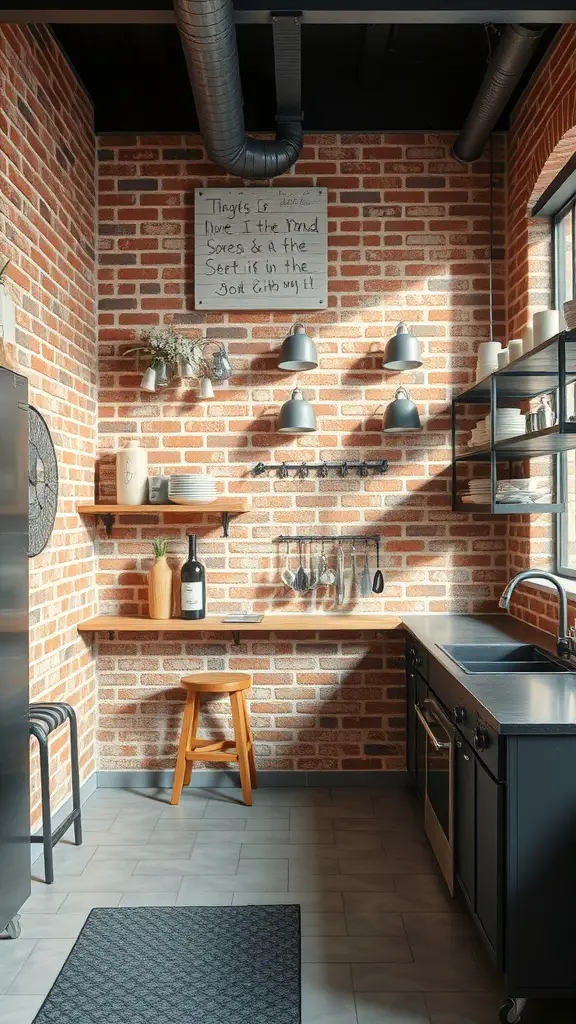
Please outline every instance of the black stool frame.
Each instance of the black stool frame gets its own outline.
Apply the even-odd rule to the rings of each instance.
[[[42,835],[31,835],[31,843],[43,843],[43,848],[46,883],[50,884],[54,881],[53,848],[73,824],[76,845],[82,845],[82,839],[77,718],[73,707],[65,703],[39,703],[30,705],[30,734],[37,739],[39,747],[42,805]],[[73,810],[53,831],[51,819],[49,755],[48,736],[67,720],[69,721],[70,731],[72,798]]]

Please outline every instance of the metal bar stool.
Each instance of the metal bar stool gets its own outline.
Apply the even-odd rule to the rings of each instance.
[[[183,785],[189,785],[194,761],[225,762],[234,761],[238,762],[244,803],[252,806],[252,788],[257,788],[257,779],[254,756],[252,735],[244,693],[251,685],[251,676],[245,672],[198,672],[183,678],[180,685],[187,690],[171,801],[173,805],[179,803]],[[231,703],[234,733],[234,740],[197,739],[197,733],[201,693],[213,694],[228,693]]]
[[[29,706],[30,734],[38,740],[40,761],[42,808],[42,835],[31,835],[31,843],[43,843],[43,851],[46,883],[50,884],[54,881],[53,848],[73,824],[75,844],[82,845],[82,837],[77,719],[73,707],[65,703],[36,703]],[[72,794],[73,810],[53,831],[51,819],[49,753],[48,736],[67,721],[69,721],[71,762]]]

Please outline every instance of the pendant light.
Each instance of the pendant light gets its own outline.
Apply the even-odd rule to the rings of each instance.
[[[388,405],[385,411],[382,430],[386,433],[402,433],[415,432],[422,429],[418,410],[405,388],[401,387],[396,391],[394,400]]]
[[[318,359],[316,347],[312,339],[307,336],[304,326],[300,323],[295,323],[291,329],[291,333],[287,336],[282,344],[280,355],[279,369],[290,372],[314,369],[318,366]]]
[[[302,392],[297,386],[292,392],[289,400],[281,407],[278,426],[278,432],[289,434],[301,434],[313,432],[317,430],[315,413],[312,405],[303,398]]]
[[[397,326],[395,335],[390,338],[386,346],[383,362],[383,368],[400,371],[422,367],[421,348],[420,342],[404,322],[400,322]]]

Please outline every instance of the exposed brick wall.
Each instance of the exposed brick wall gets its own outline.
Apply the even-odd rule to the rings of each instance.
[[[508,266],[508,337],[517,337],[536,311],[553,305],[551,268],[552,262],[550,223],[548,218],[531,218],[530,212],[534,204],[576,150],[576,26],[570,25],[563,28],[547,58],[514,112],[508,140],[507,228]],[[511,516],[509,533],[510,575],[527,567],[552,568],[554,563],[554,534],[551,516]],[[514,614],[554,633],[557,621],[554,597],[548,592],[531,587],[518,590],[513,601]]]
[[[0,258],[11,257],[7,289],[17,305],[17,342],[13,365],[29,380],[30,400],[48,420],[57,452],[60,478],[60,495],[55,530],[45,551],[30,562],[30,700],[67,700],[76,706],[80,722],[82,776],[87,777],[95,768],[95,674],[93,653],[76,632],[76,621],[95,605],[94,551],[91,536],[74,511],[78,502],[92,493],[96,434],[96,371],[94,239],[94,140],[91,105],[48,30],[0,25]],[[68,796],[68,742],[64,730],[51,741],[54,807]],[[39,784],[37,765],[33,759],[32,786],[33,820],[38,818]]]
[[[384,539],[385,593],[357,606],[393,612],[493,609],[506,577],[506,520],[452,514],[449,475],[449,399],[474,377],[477,344],[488,336],[488,165],[462,166],[450,158],[451,136],[413,135],[308,136],[298,166],[279,183],[329,187],[330,309],[301,315],[317,340],[321,365],[298,378],[318,414],[318,434],[292,439],[275,433],[278,413],[296,378],[277,369],[278,348],[297,312],[199,313],[193,307],[193,188],[236,184],[206,160],[199,137],[101,138],[99,168],[100,271],[100,499],[114,495],[114,452],[136,434],[148,450],[150,466],[159,473],[210,467],[226,493],[248,495],[253,512],[233,523],[231,540],[221,540],[219,524],[202,522],[198,528],[201,556],[207,565],[209,610],[333,608],[333,596],[291,597],[279,580],[280,556],[272,538],[285,531],[379,533]],[[260,768],[403,768],[403,679],[398,638],[375,643],[371,637],[243,637],[240,648],[227,647],[217,635],[182,642],[170,636],[99,638],[101,767],[173,767],[182,696],[177,684],[183,672],[202,667],[249,668],[254,676],[251,706]],[[195,390],[169,390],[152,397],[141,392],[134,357],[124,355],[146,325],[172,323],[193,338],[204,334],[226,340],[236,372],[228,388],[217,391],[214,402],[200,404]],[[178,524],[126,519],[110,541],[98,534],[100,611],[144,612],[152,538],[159,533],[171,538],[175,561],[183,560],[186,515]],[[391,470],[386,477],[281,481],[271,474],[255,480],[249,470],[259,460],[341,458],[390,458]],[[414,373],[388,374],[380,368],[384,344],[402,318],[413,324],[423,343],[424,367]],[[423,417],[423,434],[382,438],[382,412],[400,384],[408,385]],[[497,139],[497,249],[504,256],[503,140]],[[499,335],[505,328],[504,267],[500,258],[496,268],[496,316]],[[221,724],[220,708],[211,707],[210,723]]]

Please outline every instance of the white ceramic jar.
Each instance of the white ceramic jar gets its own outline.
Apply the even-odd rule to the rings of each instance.
[[[116,457],[116,498],[117,504],[131,505],[135,506],[146,504],[148,499],[148,462],[146,449],[140,448],[137,441],[133,439],[128,447],[120,450]]]
[[[537,346],[559,333],[560,327],[558,310],[553,309],[549,309],[535,313],[533,317],[533,330],[534,346]]]

